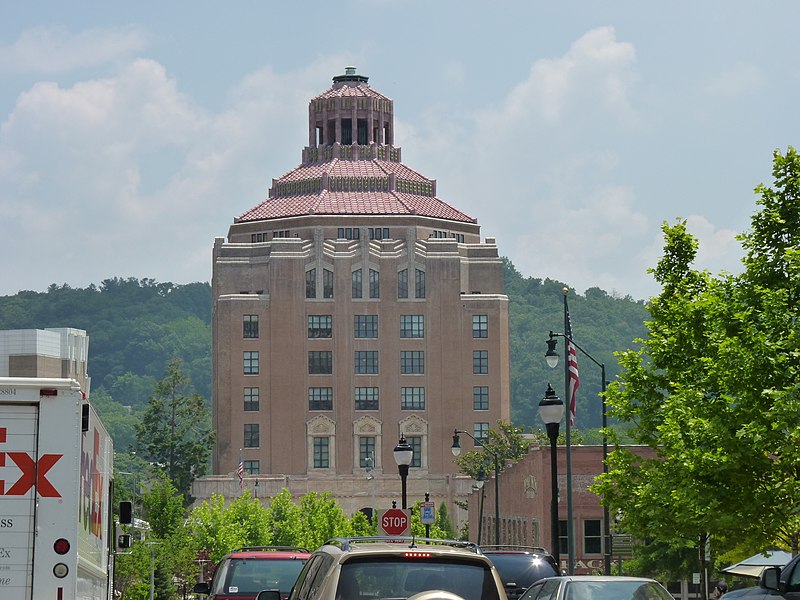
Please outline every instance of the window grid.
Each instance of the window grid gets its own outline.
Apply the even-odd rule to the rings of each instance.
[[[408,436],[406,438],[407,442],[411,447],[413,451],[412,460],[408,467],[415,468],[420,468],[422,465],[422,438],[419,436]]]
[[[332,338],[332,315],[308,315],[308,338]]]
[[[243,393],[244,411],[248,412],[259,411],[259,387],[245,387]]]
[[[408,298],[408,269],[403,269],[398,272],[398,298],[403,299]]]
[[[243,315],[243,338],[250,339],[259,338],[258,316],[256,315]]]
[[[333,410],[333,387],[313,387],[308,389],[309,411],[326,410]]]
[[[378,351],[355,351],[354,364],[354,370],[355,374],[378,374],[379,370],[379,360]]]
[[[425,387],[401,387],[401,410],[425,410]]]
[[[311,299],[316,298],[316,269],[311,269],[306,272],[306,298]]]
[[[330,463],[329,448],[330,442],[329,437],[313,437],[313,468],[330,468]]]
[[[475,338],[488,338],[488,315],[473,315],[472,320],[472,328],[473,332],[472,337]]]
[[[248,375],[255,375],[259,374],[259,351],[245,351],[243,354],[243,374]]]
[[[332,351],[310,351],[308,354],[308,362],[309,374],[332,374]]]
[[[473,410],[489,410],[489,390],[488,386],[473,386]]]
[[[425,272],[419,269],[415,269],[415,297],[419,299],[424,299],[426,296],[426,281]]]
[[[424,351],[401,351],[401,374],[424,374]]]
[[[559,520],[559,551],[560,555],[565,556],[568,554],[568,533],[567,520]]]
[[[602,554],[602,544],[601,521],[599,520],[588,519],[583,521],[584,529],[584,554]]]
[[[378,315],[354,315],[354,338],[378,338]]]
[[[362,278],[362,269],[357,269],[352,272],[352,298],[359,299],[363,297]]]
[[[355,398],[355,410],[379,410],[379,387],[356,387],[354,392]]]
[[[244,424],[243,447],[246,448],[258,448],[260,444],[259,433],[259,424],[255,423]]]
[[[375,299],[380,298],[380,275],[378,271],[369,268],[369,297]]]
[[[334,296],[334,279],[333,272],[327,269],[323,269],[323,297],[326,299],[332,299]]]
[[[259,474],[260,470],[260,460],[243,460],[243,467],[246,474],[251,475],[255,475]]]
[[[485,422],[478,422],[474,423],[473,430],[473,435],[476,441],[474,445],[482,445],[477,442],[488,439],[489,423]]]
[[[400,320],[400,338],[424,338],[424,315],[401,315]]]
[[[488,351],[484,350],[477,350],[473,352],[473,374],[488,374]]]
[[[367,468],[372,459],[375,454],[376,438],[368,436],[359,437],[359,467],[363,468]]]

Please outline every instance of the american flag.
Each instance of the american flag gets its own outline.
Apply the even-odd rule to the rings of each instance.
[[[576,402],[577,392],[580,386],[576,349],[571,340],[573,336],[570,316],[568,306],[566,309],[566,324],[568,372],[569,390],[568,389],[569,401],[569,406],[570,426],[573,426],[576,413]],[[565,307],[566,305],[566,297],[565,299]]]
[[[237,470],[237,472],[239,479],[240,488],[243,489],[244,485],[243,480],[245,471],[244,469],[244,465],[243,460],[240,456],[240,461]]]

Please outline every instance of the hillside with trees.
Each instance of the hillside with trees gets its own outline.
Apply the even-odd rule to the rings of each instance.
[[[123,452],[133,447],[136,428],[159,381],[166,375],[171,359],[181,359],[181,373],[189,379],[190,385],[210,407],[211,381],[211,295],[209,283],[176,284],[149,279],[111,278],[85,288],[73,288],[66,284],[50,286],[46,292],[22,291],[14,295],[0,297],[0,330],[74,326],[89,333],[89,374],[92,379],[92,397],[114,438],[117,450]],[[538,403],[550,381],[557,390],[562,389],[563,369],[549,370],[543,357],[549,332],[563,329],[563,282],[522,276],[509,260],[505,260],[506,288],[510,304],[511,390],[513,423],[526,429],[539,427]],[[614,352],[631,348],[633,339],[643,336],[647,311],[643,302],[613,296],[595,287],[578,296],[572,289],[568,298],[575,338],[586,351],[606,365],[607,379],[612,380],[618,371]],[[579,359],[582,380],[576,428],[589,429],[600,427],[600,370],[592,362]]]

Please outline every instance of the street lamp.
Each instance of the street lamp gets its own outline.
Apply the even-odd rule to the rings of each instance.
[[[401,480],[402,491],[401,498],[401,509],[407,509],[407,480],[409,468],[413,458],[413,448],[407,442],[405,436],[401,433],[399,441],[393,452],[395,461],[398,466],[398,469]]]
[[[608,441],[606,432],[607,424],[607,410],[605,397],[606,385],[605,365],[596,360],[593,356],[581,347],[567,334],[550,331],[545,357],[549,367],[554,368],[558,365],[559,356],[556,351],[557,337],[563,337],[567,342],[566,346],[570,344],[579,350],[585,356],[601,369],[601,410],[603,434],[603,473],[608,474]],[[604,536],[605,540],[604,549],[604,575],[611,575],[612,547],[612,540],[610,530],[609,513],[607,505],[604,505]],[[569,368],[569,361],[565,360],[565,370]],[[567,347],[564,352],[569,352]],[[570,545],[572,539],[570,535]]]
[[[559,433],[559,425],[565,411],[564,403],[555,393],[549,383],[544,397],[539,404],[539,414],[546,427],[547,434],[550,441],[551,467],[551,551],[558,565],[560,565],[558,497],[557,462],[557,441]]]
[[[464,434],[471,438],[476,444],[480,446],[486,451],[493,455],[494,460],[495,480],[495,545],[500,546],[500,524],[499,501],[499,457],[497,453],[484,445],[481,440],[476,438],[467,431],[455,429],[454,432],[451,450],[454,457],[458,457],[461,452],[459,434]]]

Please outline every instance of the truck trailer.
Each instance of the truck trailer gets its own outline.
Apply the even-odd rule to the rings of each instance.
[[[114,546],[111,504],[111,489],[113,477],[113,443],[77,381],[69,379],[0,377],[0,597],[4,600],[109,600],[110,560]]]

